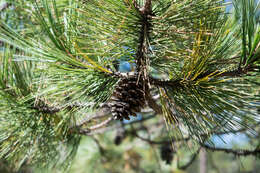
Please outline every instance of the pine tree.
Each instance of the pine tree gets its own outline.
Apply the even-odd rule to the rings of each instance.
[[[10,20],[0,21],[0,37],[1,43],[0,62],[0,157],[15,165],[18,170],[23,164],[52,167],[61,166],[66,169],[76,153],[82,135],[92,136],[110,130],[119,130],[116,143],[120,144],[127,135],[153,143],[168,147],[176,141],[183,141],[186,145],[190,139],[200,148],[216,150],[208,141],[211,135],[245,130],[252,131],[259,121],[260,43],[258,5],[254,0],[233,0],[234,10],[232,14],[226,11],[224,1],[213,0],[129,0],[35,0],[31,1],[10,1],[6,8],[13,6],[20,9],[23,17],[17,18],[18,26],[9,23]],[[125,128],[129,125],[150,120],[152,125],[164,121],[168,131],[158,130],[155,138],[164,141],[153,141],[137,133],[143,129],[141,125],[133,129]],[[126,61],[132,66],[132,71],[127,73],[119,72],[116,62]],[[241,155],[254,155],[260,153],[259,147],[252,151],[226,151]],[[141,119],[131,120],[138,114],[142,115]],[[116,125],[121,121],[120,126]]]

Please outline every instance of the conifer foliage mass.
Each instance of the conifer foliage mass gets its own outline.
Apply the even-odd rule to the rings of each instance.
[[[0,144],[0,157],[12,162],[18,168],[24,164],[53,167],[62,166],[66,169],[69,165],[64,163],[73,159],[82,135],[91,135],[105,126],[112,126],[120,120],[129,119],[141,111],[144,121],[148,110],[156,115],[152,118],[157,121],[164,118],[169,133],[183,137],[188,136],[200,144],[204,142],[213,134],[219,131],[230,131],[245,128],[252,130],[251,125],[259,122],[259,115],[258,111],[260,102],[259,88],[260,76],[260,34],[259,19],[257,13],[259,4],[253,0],[234,0],[232,14],[225,10],[226,5],[224,1],[216,0],[91,0],[84,1],[78,0],[35,0],[25,1],[8,1],[10,10],[14,8],[19,9],[12,21],[1,11],[4,20],[0,20]],[[116,67],[115,62],[126,61],[131,65],[132,72],[128,73],[121,73]],[[166,163],[172,162],[169,158]]]

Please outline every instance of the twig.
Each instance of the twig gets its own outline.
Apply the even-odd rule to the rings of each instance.
[[[249,66],[243,69],[240,69],[242,68],[233,71],[227,72],[225,72],[218,76],[221,77],[226,77],[224,76],[229,77],[240,77],[244,75],[248,75],[249,72],[255,72],[258,68],[253,66]]]
[[[135,132],[137,131],[133,131],[129,133],[144,141],[148,142],[150,144],[159,144],[157,145],[164,144],[172,143],[174,142],[187,141],[193,138],[190,136],[183,138],[174,139],[170,141],[168,140],[158,141],[154,141],[140,136]],[[230,133],[238,133],[248,130],[248,128],[241,128],[241,129],[229,131],[213,132],[212,131],[211,135],[222,135]],[[201,134],[200,136],[206,137],[205,138],[209,136],[209,134]],[[256,124],[251,128],[253,128],[259,125],[260,123],[258,123]]]
[[[239,69],[231,71],[224,72],[217,76],[215,77],[240,77],[244,75],[250,75],[249,72],[254,72],[259,69],[258,68],[254,66],[249,66],[243,69]],[[165,87],[165,86],[176,87],[182,87],[181,80],[160,80],[156,79],[149,77],[151,84],[158,86]],[[214,72],[206,72],[197,77],[197,79],[200,79],[213,73]]]
[[[171,141],[167,140],[159,141],[154,141],[150,139],[139,136],[136,132],[137,131],[132,131],[131,134],[140,139],[150,144],[160,145],[163,144],[170,144],[176,142],[183,141],[187,141],[191,139],[190,137],[184,138],[174,139]]]
[[[195,161],[197,156],[200,151],[201,148],[199,148],[192,156],[190,160],[184,165],[180,166],[178,164],[178,169],[185,170]]]
[[[135,8],[140,12],[141,17],[140,21],[141,25],[139,39],[139,43],[136,54],[136,64],[137,68],[136,68],[139,75],[138,82],[140,78],[142,83],[143,81],[144,85],[144,88],[145,94],[149,87],[149,80],[148,76],[147,67],[149,62],[148,51],[149,53],[149,48],[148,44],[149,40],[148,41],[149,35],[149,33],[151,25],[149,19],[148,15],[149,16],[151,12],[151,0],[145,0],[145,3],[143,7],[139,7],[136,1],[134,1]]]
[[[101,123],[90,127],[88,129],[92,131],[100,128],[107,125],[107,124],[113,120],[113,117],[111,117]]]
[[[102,107],[104,108],[100,108],[102,109],[93,114],[86,114],[82,120],[73,127],[80,127],[94,119],[97,119],[102,118],[110,114],[111,112],[109,108],[107,107]]]
[[[153,99],[151,95],[149,90],[150,84],[148,75],[147,68],[149,61],[148,53],[149,53],[148,43],[149,41],[149,33],[151,25],[149,19],[149,15],[151,15],[151,0],[145,0],[145,3],[143,7],[139,7],[136,1],[134,1],[134,5],[136,9],[141,13],[142,18],[140,22],[142,23],[141,28],[139,39],[139,45],[136,53],[136,57],[137,71],[139,74],[138,82],[140,78],[141,80],[145,85],[144,86],[145,96],[148,103],[151,108],[158,114],[162,114],[162,109]]]
[[[43,105],[45,106],[33,106],[32,109],[38,110],[40,112],[48,114],[53,114],[58,113],[61,109],[55,107],[51,107],[47,105]]]
[[[80,129],[78,133],[80,134],[87,135],[91,132],[95,130],[99,129],[109,124],[113,119],[113,117],[109,117],[109,118],[104,121],[103,121],[100,123],[96,125],[94,125],[85,129]]]
[[[86,114],[82,120],[74,126],[71,128],[77,127],[79,128],[84,125],[90,122],[94,119],[98,119],[103,118],[109,115],[111,112],[110,108],[106,107],[102,107],[101,110],[98,111],[92,114]],[[147,109],[143,109],[141,112],[141,114],[143,114],[152,113],[153,111],[153,109],[149,109],[151,108]]]
[[[175,81],[171,80],[162,80],[151,78],[149,79],[152,85],[160,86],[163,87],[168,86],[177,87],[181,86],[181,85],[180,81],[182,80],[173,80]]]
[[[162,172],[162,168],[160,162],[159,156],[158,156],[155,148],[152,144],[151,147],[156,160],[156,162],[160,171],[161,172]],[[148,130],[147,127],[144,126],[146,132],[147,132],[149,139],[151,138],[151,135]]]
[[[141,13],[145,15],[149,15],[151,12],[151,0],[146,0],[145,3],[144,7],[143,7],[139,9]]]
[[[243,156],[258,155],[260,154],[260,149],[251,150],[239,149],[235,149],[219,148],[213,147],[206,144],[201,144],[202,147],[208,150],[215,151],[219,151],[227,153],[230,153],[237,156]]]
[[[91,136],[92,135],[103,133],[108,131],[111,130],[119,128],[121,126],[118,124],[115,125],[107,127],[103,127],[102,129],[102,127],[98,129],[93,130],[93,129],[91,130],[90,128],[86,129],[79,130],[78,132],[75,132],[83,135]],[[122,125],[126,126],[134,124],[143,122],[151,119],[155,117],[155,115],[152,115],[145,117],[139,120],[133,121],[129,123],[125,124]]]
[[[150,108],[151,108],[158,114],[162,114],[162,110],[161,106],[159,106],[151,95],[149,91],[147,91],[145,95],[146,95],[146,99]]]
[[[107,119],[110,121],[108,123],[106,119],[106,121],[99,124],[86,129],[80,130],[76,133],[80,133],[80,134],[89,136],[106,132],[107,131],[113,130],[118,128],[119,127],[118,125],[114,125],[109,127],[103,127],[106,126],[106,122],[108,124],[111,120]],[[131,131],[133,132],[128,132],[126,133],[134,135],[142,140],[147,142],[151,144],[162,144],[175,142],[182,141],[187,141],[191,139],[191,137],[189,136],[185,138],[174,139],[174,141],[153,141],[139,136],[138,134],[134,133],[136,131]],[[75,129],[80,128],[85,124],[88,122],[89,122],[94,119],[102,118],[108,115],[107,112],[102,112],[102,111],[98,113],[100,114],[86,115],[87,118],[80,123],[75,126],[71,127],[71,129]],[[217,131],[210,133],[216,135],[221,135],[229,133],[237,133],[242,132],[248,130],[248,128],[241,128],[241,129],[229,131],[225,131],[215,132]],[[155,114],[148,116],[142,118],[142,119],[130,122],[126,124],[122,124],[125,126],[143,122],[153,118],[156,117],[156,112]],[[260,124],[260,122],[251,127],[252,128],[253,128]],[[209,136],[209,134],[201,134],[201,136]],[[88,118],[90,117],[92,117],[92,118]]]
[[[100,143],[99,140],[94,137],[92,137],[95,142],[96,143],[98,148],[101,155],[104,156],[105,150]]]

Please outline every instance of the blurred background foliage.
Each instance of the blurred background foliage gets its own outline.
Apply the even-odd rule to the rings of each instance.
[[[114,131],[103,131],[98,135],[86,137],[71,137],[63,134],[70,130],[60,122],[71,122],[71,119],[64,117],[63,114],[73,112],[64,110],[60,113],[56,113],[58,118],[47,117],[46,121],[57,126],[63,126],[54,130],[57,134],[48,137],[54,141],[43,141],[43,145],[51,147],[58,141],[53,140],[58,138],[69,143],[71,138],[75,147],[79,144],[78,148],[72,148],[66,157],[76,157],[72,162],[68,162],[65,167],[70,167],[69,172],[74,173],[105,173],[109,172],[114,173],[126,172],[133,173],[137,172],[148,173],[166,172],[187,173],[200,172],[201,158],[207,159],[206,168],[208,173],[257,173],[260,168],[259,156],[253,156],[241,157],[233,154],[220,151],[212,151],[208,149],[206,155],[199,154],[201,146],[189,139],[182,139],[176,142],[169,142],[169,139],[180,135],[179,130],[168,130],[163,117],[154,117],[154,115],[147,113],[152,117],[150,120],[139,123],[134,123],[143,119],[141,115],[135,119],[125,122],[123,128],[121,122],[117,122],[114,127]],[[65,64],[72,60],[64,58],[62,62],[56,63],[60,68],[60,74],[64,74],[64,69],[69,69],[65,77],[61,79],[59,73],[55,68],[54,74],[50,68],[51,79],[50,83],[59,82],[60,86],[50,93],[52,105],[67,105],[72,102],[78,101],[83,102],[90,98],[80,91],[86,83],[93,83],[99,81],[103,83],[104,76],[91,71],[87,74],[76,71],[70,66]],[[33,6],[26,0],[0,0],[0,12],[1,20],[9,27],[15,30],[25,38],[33,37],[38,38],[40,43],[44,34],[40,26],[46,24],[36,22],[30,10],[34,9],[37,6]],[[21,105],[28,107],[33,106],[30,102],[31,96],[27,93],[35,93],[37,89],[32,78],[36,78],[49,79],[42,75],[37,76],[39,72],[46,66],[40,62],[35,63],[15,61],[11,63],[15,68],[9,69],[5,67],[5,71],[16,76],[11,81],[11,77],[7,79],[16,87],[18,83],[24,85],[16,88],[15,87],[16,99],[22,98],[22,102],[12,102],[15,108]],[[139,37],[135,37],[135,33],[123,32],[119,33],[133,39],[120,40],[118,43],[117,38],[111,40],[109,44],[118,44],[118,49],[124,52],[125,58],[115,53],[111,54],[107,54],[109,47],[100,48],[104,46],[103,44],[98,45],[98,53],[89,42],[93,42],[96,40],[84,40],[79,38],[85,36],[83,31],[88,29],[94,32],[88,25],[83,23],[81,32],[75,30],[74,37],[81,50],[84,44],[89,44],[89,50],[82,50],[96,55],[99,54],[110,56],[115,60],[120,59],[120,71],[129,71],[134,68],[132,56],[135,46],[133,42]],[[254,127],[255,132],[248,130],[244,130],[243,132],[222,134],[212,136],[208,141],[209,145],[213,143],[216,147],[222,148],[253,150],[256,145],[260,150],[260,133],[259,124]],[[25,173],[34,172],[51,172],[49,170],[31,166],[32,160],[27,166],[26,162],[15,163],[2,159],[0,163],[0,172],[12,173],[13,172]],[[51,54],[55,54],[65,58],[64,51],[68,50],[73,54],[77,48],[71,40],[56,35],[58,39],[51,40],[56,44],[60,51],[56,50],[47,55],[49,61],[53,61]],[[155,57],[151,63],[154,64],[153,75],[158,78],[164,76],[159,74],[162,72],[170,71],[170,67],[160,68],[160,66],[168,66],[167,61],[161,62]],[[68,21],[65,29],[58,25],[51,19],[36,13],[37,17],[44,18],[50,23],[57,34],[73,30],[73,25],[69,24],[74,20]],[[111,60],[101,61],[97,55],[93,59],[100,64],[90,63],[93,67],[97,67],[100,71],[104,71],[115,68],[110,63]],[[1,54],[14,54],[19,50],[19,44],[16,49],[0,41],[0,46]],[[63,93],[68,89],[66,86],[72,86],[74,82],[78,84],[70,89],[76,92],[68,96],[64,95],[65,100],[57,100],[56,95]],[[56,0],[60,10],[66,11],[66,4],[76,8],[76,4],[72,4],[65,0]],[[92,101],[99,102],[106,100],[109,96],[109,91],[103,95],[92,98]],[[44,161],[53,157],[55,161],[54,165],[60,161],[56,161],[55,157],[57,153],[53,152],[52,155],[37,158]],[[156,50],[157,56],[172,56],[170,52],[164,52],[160,50]],[[107,78],[108,85],[107,88],[113,88],[117,80]],[[138,15],[125,14],[130,20],[125,22],[131,25],[132,20],[139,17]],[[260,80],[259,76],[254,77],[247,78],[258,86],[259,86]],[[13,59],[28,59],[33,60],[33,56],[22,55]],[[258,97],[260,92],[258,87],[252,87],[253,93]],[[248,63],[253,62],[257,58],[251,55],[250,59],[242,60]],[[10,63],[10,60],[1,57],[1,65]],[[87,60],[82,60],[72,63],[82,66]],[[28,119],[36,111],[32,109],[26,114]],[[29,137],[36,137],[41,134],[42,129],[34,129],[37,135]],[[99,18],[99,16],[90,16],[87,13],[83,18]],[[85,111],[89,111],[89,108],[83,108],[77,112],[79,114]],[[254,50],[254,44],[248,46],[251,54]],[[105,26],[102,30],[97,31],[105,33],[109,26]],[[9,94],[2,93],[1,97],[9,97],[13,89]],[[123,130],[123,137],[119,135],[118,134],[118,129]],[[99,93],[100,88],[93,86],[95,92]],[[232,7],[228,6],[227,12],[232,13]],[[52,50],[47,44],[44,51]],[[47,88],[43,93],[48,93],[51,89]],[[23,68],[25,70],[20,74],[19,68]],[[41,123],[42,118],[38,117],[37,122]],[[23,145],[27,146],[32,144],[24,142]],[[4,107],[9,102],[0,104]],[[40,128],[48,129],[43,124]],[[49,30],[49,36],[51,37],[53,33]],[[64,172],[57,170],[52,170],[52,172]],[[10,112],[10,114],[17,114],[18,112]],[[78,81],[83,78],[87,79],[84,81]],[[228,68],[235,68],[225,64]],[[20,113],[25,111],[21,107]],[[169,152],[169,156],[162,155]],[[47,130],[45,135],[50,135]],[[259,17],[255,20],[259,23]],[[156,29],[160,30],[160,24]],[[172,74],[166,74],[171,78]],[[172,93],[173,97],[178,93]],[[76,14],[73,14],[75,18],[77,20]],[[72,80],[65,81],[71,77]],[[256,12],[258,17],[260,12]],[[74,78],[77,74],[79,78]],[[66,21],[66,15],[63,20]],[[180,67],[173,68],[176,70]],[[38,10],[42,10],[41,6]],[[158,42],[152,44],[156,45]],[[16,169],[21,166],[19,170]]]

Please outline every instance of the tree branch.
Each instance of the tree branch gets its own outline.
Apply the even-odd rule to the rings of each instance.
[[[239,149],[235,149],[219,148],[213,147],[205,144],[201,144],[202,147],[208,150],[215,151],[219,151],[227,153],[230,153],[237,156],[243,156],[258,155],[260,154],[260,149],[251,150]]]
[[[200,151],[201,148],[199,148],[192,156],[190,160],[184,165],[180,166],[178,164],[178,169],[185,170],[195,161],[197,156]]]
[[[153,109],[157,114],[162,114],[162,110],[161,106],[157,104],[153,97],[151,95],[149,91],[146,91],[146,94],[145,94],[147,102],[148,102],[149,107]]]
[[[85,129],[81,129],[79,130],[79,134],[87,135],[91,132],[95,130],[99,129],[109,124],[113,119],[113,117],[109,117],[109,118],[102,122],[96,125],[89,127]]]
[[[89,122],[93,120],[93,119],[97,119],[105,117],[111,113],[111,110],[107,107],[102,107],[101,110],[98,111],[93,114],[88,115],[90,114],[85,115],[85,117],[78,123],[73,127],[80,127]]]
[[[141,17],[140,23],[141,23],[140,33],[139,40],[139,45],[137,49],[136,55],[136,59],[137,71],[139,73],[139,77],[144,84],[144,89],[145,93],[147,91],[149,87],[149,83],[148,72],[147,68],[149,60],[148,56],[149,50],[148,41],[149,43],[149,33],[151,25],[148,17],[151,13],[151,0],[146,0],[144,6],[140,8],[134,0],[134,4],[137,9],[140,13]]]
[[[117,124],[109,127],[107,127],[101,126],[100,128],[96,129],[93,130],[93,127],[92,130],[90,128],[86,129],[79,130],[78,132],[75,132],[83,135],[87,135],[88,136],[102,133],[107,132],[107,131],[116,129],[120,127],[121,126]],[[134,124],[143,122],[151,119],[155,117],[155,115],[151,115],[146,117],[145,117],[139,120],[133,121],[126,124],[124,122],[123,126],[126,126]]]
[[[136,53],[136,57],[137,71],[139,74],[139,79],[141,76],[141,82],[145,83],[144,84],[145,98],[151,108],[158,114],[162,114],[162,109],[153,99],[151,95],[149,90],[150,84],[148,75],[147,68],[149,62],[149,58],[148,56],[149,52],[149,48],[148,44],[149,40],[149,33],[151,26],[151,24],[149,20],[149,16],[152,14],[151,5],[151,0],[145,0],[145,3],[143,7],[139,7],[136,1],[134,1],[135,8],[139,11],[142,17],[141,21],[141,29],[139,39],[139,45]]]
[[[142,140],[149,143],[150,144],[159,144],[157,145],[163,144],[167,144],[177,142],[183,141],[187,141],[193,138],[190,136],[183,138],[179,138],[171,140],[172,141],[167,140],[159,141],[155,141],[139,136],[136,131],[130,131],[132,132],[127,132]],[[249,129],[247,128],[241,128],[241,129],[229,131],[212,132],[211,131],[211,135],[222,135],[230,133],[238,133],[243,132]],[[201,136],[205,138],[209,137],[209,134],[201,134]],[[253,128],[259,125],[260,123],[260,122],[256,124],[252,127],[250,128]]]
[[[229,71],[222,73],[216,77],[240,77],[244,75],[249,75],[249,72],[256,72],[258,70],[259,72],[259,69],[257,67],[253,66],[248,66],[247,68],[243,69],[238,69],[233,71]],[[164,87],[167,86],[176,87],[180,87],[183,85],[179,82],[181,82],[181,80],[160,80],[149,77],[151,84],[158,86]],[[213,73],[214,72],[207,72],[205,73],[200,75],[197,79],[200,79]]]
[[[46,104],[42,105],[36,105],[31,108],[37,110],[40,112],[48,114],[53,114],[58,113],[61,109],[60,108],[48,106],[49,105]]]
[[[93,137],[92,138],[95,142],[101,155],[104,156],[104,155],[106,151],[102,146],[97,138]]]
[[[240,77],[244,75],[248,75],[249,72],[256,72],[254,71],[259,70],[257,67],[253,66],[249,66],[243,69],[238,69],[233,71],[225,72],[218,76],[221,77]]]
[[[142,7],[141,7],[138,5],[136,0],[133,1],[133,2],[136,9],[143,15],[149,15],[151,12],[151,0],[145,0],[145,5]]]
[[[168,140],[158,141],[154,141],[150,139],[139,136],[136,131],[133,131],[129,133],[140,139],[150,144],[160,145],[163,144],[170,144],[176,142],[183,141],[187,141],[191,139],[190,137],[184,138],[174,139],[170,141]]]

